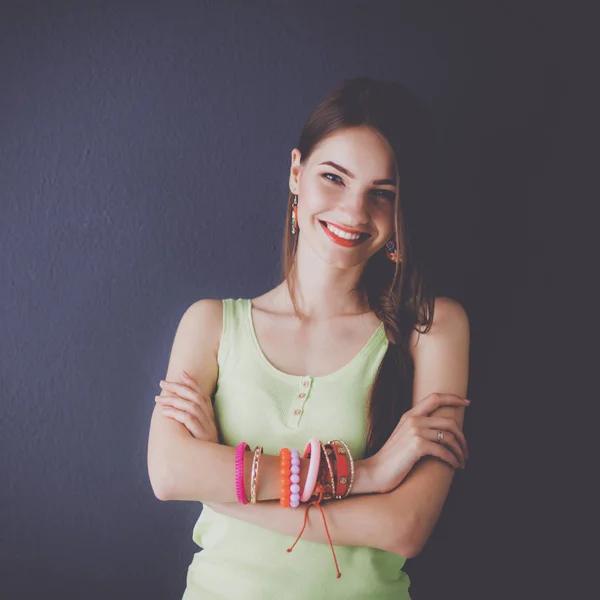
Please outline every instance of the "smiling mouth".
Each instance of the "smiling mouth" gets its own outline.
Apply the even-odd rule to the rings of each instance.
[[[330,229],[325,221],[319,221],[324,231],[331,240],[340,245],[347,247],[353,247],[359,245],[371,236],[370,234],[362,233],[357,237],[346,238],[339,235],[335,232]]]

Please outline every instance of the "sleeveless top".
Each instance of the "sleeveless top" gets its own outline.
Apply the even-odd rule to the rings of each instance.
[[[277,369],[263,354],[254,329],[250,299],[223,299],[223,323],[218,355],[218,378],[214,396],[214,412],[223,444],[233,447],[245,440],[252,449],[261,444],[265,454],[278,455],[281,447],[296,448],[301,454],[309,439],[342,439],[347,443],[355,460],[363,459],[366,449],[367,395],[389,344],[382,322],[361,350],[348,364],[330,374],[316,377],[292,375]],[[329,543],[314,542],[302,536],[291,553],[286,552],[298,535],[288,535],[218,513],[204,506],[192,534],[192,539],[202,550],[195,553],[187,571],[186,587],[182,600],[310,600],[341,598],[348,600],[379,599],[409,600],[410,578],[402,569],[407,559],[394,553],[368,547],[333,545],[342,576],[338,579]],[[312,506],[319,525],[324,527],[318,507]]]

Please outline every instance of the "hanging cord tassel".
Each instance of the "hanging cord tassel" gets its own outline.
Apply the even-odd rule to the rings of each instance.
[[[318,499],[310,502],[306,507],[303,526],[298,536],[290,548],[287,548],[287,552],[291,552],[303,533],[307,523],[308,511],[311,505],[316,505],[321,512],[326,532],[332,552],[337,573],[336,577],[337,579],[341,578],[341,573],[339,570],[337,559],[330,536],[324,512],[320,504],[323,499],[324,493],[323,487],[319,485]]]

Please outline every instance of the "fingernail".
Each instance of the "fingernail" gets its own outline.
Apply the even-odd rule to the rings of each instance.
[[[472,403],[470,402],[472,401],[468,399],[464,399],[463,401],[468,404]]]
[[[164,380],[160,380],[159,385],[163,386],[162,385],[166,382]]]

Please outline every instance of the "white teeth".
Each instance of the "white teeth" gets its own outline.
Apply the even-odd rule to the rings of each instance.
[[[336,228],[328,223],[326,223],[327,228],[339,237],[350,240],[355,240],[360,238],[360,234],[351,234],[343,231],[337,228]]]

